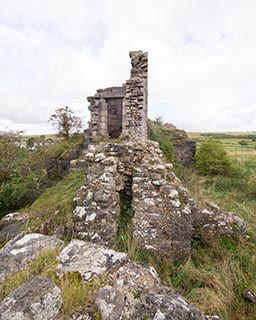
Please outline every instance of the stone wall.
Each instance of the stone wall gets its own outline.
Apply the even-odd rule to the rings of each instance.
[[[123,119],[123,100],[125,96],[125,86],[120,87],[112,87],[104,89],[99,89],[95,95],[86,99],[90,102],[89,110],[91,114],[89,124],[89,140],[92,142],[98,141],[103,138],[110,137],[116,137],[121,134],[122,129]]]
[[[176,143],[174,146],[175,152],[175,158],[176,162],[181,164],[186,167],[190,166],[193,163],[195,155],[196,149],[196,142],[191,140],[185,140],[180,143]]]
[[[165,258],[170,258],[176,261],[183,261],[189,257],[191,249],[191,221],[189,205],[184,200],[184,191],[181,184],[172,171],[172,165],[164,163],[162,153],[157,143],[149,140],[139,140],[135,142],[109,143],[103,147],[99,146],[90,146],[90,151],[84,156],[88,161],[88,174],[87,179],[74,200],[76,207],[74,211],[75,231],[79,238],[114,247],[117,235],[118,223],[120,212],[120,197],[126,197],[127,204],[134,213],[133,222],[133,238],[138,248],[157,254]]]
[[[108,137],[115,138],[122,136],[128,138],[140,137],[141,138],[146,138],[147,134],[147,81],[148,59],[147,53],[143,53],[142,51],[132,51],[130,54],[132,66],[130,79],[122,86],[118,87],[112,87],[104,89],[99,89],[95,95],[87,98],[88,102],[90,102],[89,109],[91,113],[89,124],[89,140],[92,142],[96,142]]]
[[[85,157],[88,163],[88,173],[87,178],[74,200],[75,206],[73,214],[75,230],[77,237],[100,244],[106,244],[114,249],[118,231],[118,221],[121,214],[128,214],[121,211],[121,200],[125,200],[127,208],[133,213],[132,224],[132,232],[133,242],[136,248],[150,253],[162,259],[170,259],[176,262],[188,259],[191,252],[191,242],[193,237],[207,240],[221,236],[227,236],[236,237],[245,233],[245,227],[242,221],[234,213],[224,212],[214,205],[201,211],[197,206],[194,199],[189,196],[188,190],[183,187],[181,182],[175,175],[172,169],[172,164],[165,163],[158,143],[150,140],[138,140],[134,142],[110,143],[103,146],[97,145],[90,145],[89,150]]]
[[[132,66],[130,80],[126,81],[126,92],[124,104],[125,106],[125,110],[123,132],[123,137],[134,138],[147,138],[147,114],[148,78],[148,54],[141,51],[131,51],[130,54]]]

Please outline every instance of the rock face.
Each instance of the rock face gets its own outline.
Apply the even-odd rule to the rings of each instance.
[[[240,218],[233,212],[225,212],[220,209],[217,204],[213,203],[208,204],[207,208],[206,208],[201,211],[199,211],[192,199],[191,205],[191,209],[193,213],[193,222],[192,220],[193,228],[193,236],[196,238],[202,238],[206,240],[210,240],[215,238],[217,236],[230,236],[234,238],[241,236],[245,236],[246,228],[244,221]]]
[[[89,109],[91,113],[89,125],[89,141],[96,141],[101,138],[104,137],[118,138],[119,136],[132,138],[137,137],[142,138],[146,138],[147,134],[147,85],[148,63],[148,54],[141,51],[131,51],[130,55],[132,67],[130,80],[129,78],[123,86],[117,87],[112,87],[104,89],[99,89],[95,95],[87,98],[90,103]]]
[[[54,284],[50,280],[42,278],[35,278],[23,284],[13,292],[0,303],[0,320],[29,320],[51,320],[55,319],[59,312],[62,302],[60,289]]]
[[[117,320],[121,319],[126,320],[150,319],[154,320],[158,319],[183,320],[205,320],[207,319],[199,310],[195,308],[187,301],[182,297],[176,293],[170,288],[162,286],[159,278],[156,272],[153,268],[143,266],[137,263],[129,261],[121,267],[115,272],[112,275],[108,285],[99,290],[95,299],[95,307],[99,314],[102,320]]]
[[[46,250],[59,248],[64,247],[64,242],[54,237],[46,236],[37,233],[31,234],[26,234],[22,233],[7,243],[0,251],[0,281],[2,281],[14,274],[22,270],[26,265],[30,261],[35,259],[42,251]]]
[[[67,247],[63,249],[59,256],[60,262],[56,269],[58,274],[62,275],[66,273],[76,272],[80,273],[84,282],[88,281],[103,274],[111,271],[112,272],[123,264],[128,260],[128,255],[125,253],[117,252],[111,249],[91,243],[79,240],[72,240]]]
[[[95,278],[103,277],[102,287],[93,293],[91,297],[92,301],[92,305],[75,311],[71,318],[72,319],[80,320],[84,319],[89,320],[96,319],[95,312],[104,320],[129,320],[148,319],[195,320],[218,319],[214,317],[206,317],[197,309],[191,305],[171,288],[162,285],[160,280],[154,268],[131,261],[126,253],[118,252],[112,249],[96,244],[74,239],[63,249],[59,256],[60,263],[56,268],[59,276],[75,272],[80,272],[82,279],[85,283]],[[35,278],[23,284],[0,302],[0,320],[24,320],[28,319],[47,320],[52,320],[58,317],[62,302],[60,289],[48,279],[40,278]],[[24,249],[29,239],[25,237],[21,238],[20,245],[23,243]],[[32,234],[32,239],[40,238],[38,234]],[[9,242],[18,241],[16,238]]]
[[[136,303],[134,312],[133,313],[133,319],[163,320],[206,320],[205,316],[197,309],[190,305],[185,299],[178,295],[167,295],[160,294],[156,295],[146,295]]]

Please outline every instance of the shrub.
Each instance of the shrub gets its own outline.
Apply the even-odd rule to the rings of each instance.
[[[243,146],[248,145],[248,142],[246,140],[241,140],[237,142],[241,145],[245,145]]]
[[[235,170],[231,160],[228,156],[225,150],[223,145],[219,142],[213,140],[209,140],[201,144],[199,149],[196,154],[195,159],[195,167],[201,175],[226,175],[234,173]]]

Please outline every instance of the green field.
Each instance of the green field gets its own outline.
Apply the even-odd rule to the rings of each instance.
[[[232,156],[245,156],[245,157],[250,156],[256,156],[256,133],[240,132],[224,132],[208,133],[192,132],[188,132],[189,138],[196,140],[198,146],[200,146],[200,143],[206,140],[213,139],[221,142],[224,146],[227,152]]]

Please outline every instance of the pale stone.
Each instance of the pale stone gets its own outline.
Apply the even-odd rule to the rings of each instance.
[[[60,289],[53,283],[50,280],[42,278],[35,278],[23,284],[3,300],[0,304],[0,320],[29,320],[54,320],[58,314],[60,310],[62,302]]]
[[[0,281],[2,281],[14,274],[18,272],[23,270],[26,266],[26,264],[32,260],[36,259],[41,252],[48,250],[60,249],[60,248],[64,247],[64,242],[54,237],[37,234],[24,234],[24,233],[17,236],[13,239],[8,242],[0,251]]]
[[[61,276],[67,273],[78,272],[81,274],[83,281],[87,282],[88,281],[105,273],[112,271],[117,268],[124,264],[128,259],[128,255],[125,253],[115,251],[109,248],[80,240],[75,239],[70,242],[61,252],[59,256],[60,264],[56,267],[57,273]]]

